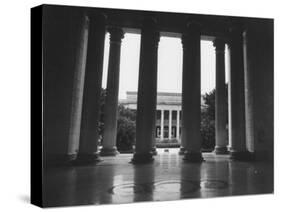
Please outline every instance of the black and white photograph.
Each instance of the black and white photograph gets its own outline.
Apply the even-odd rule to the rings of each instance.
[[[35,52],[38,47],[31,43],[35,57],[42,56],[42,88],[42,138],[42,201],[37,203],[31,192],[31,201],[44,207],[65,206],[92,204],[111,204],[188,199],[196,198],[273,193],[273,23],[273,19],[129,10],[48,5],[43,5],[31,9],[31,36],[40,36],[41,48],[39,52]],[[34,66],[31,71],[32,77],[36,76],[41,71]],[[35,81],[33,89],[39,89]]]
[[[262,210],[274,210],[277,204],[278,166],[277,158],[278,128],[277,96],[276,63],[278,29],[276,12],[262,14],[262,7],[258,5],[247,6],[249,12],[239,13],[234,4],[232,13],[227,4],[215,4],[225,8],[221,13],[202,3],[202,9],[188,9],[188,3],[176,0],[174,5],[170,2],[171,8],[160,5],[161,1],[152,5],[138,6],[131,4],[103,4],[99,1],[80,5],[65,1],[33,2],[24,6],[29,33],[21,33],[26,26],[11,24],[3,25],[12,38],[17,37],[21,40],[30,40],[23,45],[29,49],[23,58],[17,56],[16,48],[23,52],[17,41],[11,42],[3,38],[11,50],[4,51],[14,59],[3,62],[11,65],[11,70],[5,71],[13,77],[7,81],[13,93],[8,94],[10,111],[1,108],[6,124],[1,127],[6,135],[2,140],[10,146],[2,146],[6,156],[1,160],[10,168],[3,168],[4,183],[11,186],[3,191],[4,203],[13,190],[21,189],[18,206],[27,204],[33,209],[45,208],[76,209],[100,210],[104,207],[111,211],[121,206],[115,211],[176,210],[177,204],[183,205],[177,210],[213,211]],[[10,91],[6,84],[0,83],[3,91]],[[6,126],[11,126],[13,130],[5,130]],[[25,116],[22,121],[18,114]],[[9,22],[8,18],[0,23]],[[18,81],[27,81],[22,85]],[[28,97],[22,94],[27,91]],[[13,33],[12,28],[18,29]],[[25,65],[20,64],[24,59]]]

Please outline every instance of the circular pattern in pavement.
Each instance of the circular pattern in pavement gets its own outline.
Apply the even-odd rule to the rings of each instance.
[[[198,190],[212,190],[223,189],[228,187],[228,183],[224,181],[218,180],[204,180],[200,181],[184,180],[162,180],[153,182],[135,183],[130,183],[117,185],[110,188],[108,192],[114,195],[127,196],[153,196],[155,200],[170,200],[183,198],[194,192]]]

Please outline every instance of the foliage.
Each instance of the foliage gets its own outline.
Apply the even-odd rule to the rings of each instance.
[[[99,116],[98,131],[100,138],[103,134],[104,128],[104,109],[105,103],[106,93],[106,89],[101,88],[103,89],[101,90],[100,103],[100,109]]]
[[[122,105],[118,105],[118,112],[117,131],[117,148],[119,151],[123,151],[132,150],[135,143],[136,131],[136,121],[135,123],[136,117],[136,112],[130,109],[126,108]]]
[[[215,145],[215,90],[214,88],[211,92],[204,94],[203,99],[205,104],[202,110],[201,111],[201,127],[200,129],[202,141],[202,148],[205,149],[213,149]],[[225,87],[226,97],[227,95],[227,84]],[[225,104],[227,105],[227,97],[226,100]]]

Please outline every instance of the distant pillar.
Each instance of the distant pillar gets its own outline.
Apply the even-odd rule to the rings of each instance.
[[[228,144],[226,127],[227,121],[227,98],[226,94],[225,75],[225,41],[221,39],[215,39],[213,43],[214,47],[215,47],[216,57],[216,79],[215,102],[215,134],[216,144],[214,152],[217,154],[226,154],[228,153],[227,146]]]
[[[168,129],[169,127],[169,132],[168,136],[170,136],[167,138],[171,139],[172,137],[172,110],[169,110],[169,124]]]
[[[100,98],[101,92],[102,73],[103,67],[104,44],[105,36],[105,16],[100,14],[101,15],[96,15],[90,16],[89,25],[88,47],[87,52],[86,67],[83,97],[82,114],[80,136],[79,150],[78,155],[76,161],[79,163],[91,163],[99,161],[99,156],[97,147],[99,138],[98,130]]]
[[[160,134],[161,132],[160,137],[162,141],[164,138],[164,110],[161,110],[161,125],[160,129],[161,127],[161,131]]]
[[[229,108],[229,112],[231,117],[230,122],[231,120],[231,128],[229,131],[229,135],[232,141],[230,154],[232,159],[237,160],[245,160],[249,159],[250,155],[246,148],[245,133],[245,105],[244,82],[243,45],[243,32],[242,28],[238,27],[231,28],[230,51],[230,62],[231,60],[230,69],[230,78],[229,87],[230,85],[229,93],[230,97]]]
[[[156,29],[156,20],[149,18],[144,20],[141,35],[140,65],[139,71],[138,92],[137,109],[136,132],[136,141],[135,152],[132,161],[134,163],[145,163],[153,161],[153,155],[151,151],[152,147],[152,135],[155,128],[155,121],[157,90],[157,58],[159,37],[159,33]]]
[[[153,155],[157,155],[156,142],[156,123],[157,111],[156,109],[155,116],[155,117],[153,121],[153,125],[152,138],[152,146],[151,151]]]
[[[179,133],[179,129],[180,125],[179,127],[180,123],[179,125],[180,121],[180,113],[178,109],[177,112],[177,120],[176,133],[177,136],[176,137],[178,140],[178,142],[180,138]]]
[[[109,57],[108,72],[107,81],[106,98],[104,112],[104,130],[103,143],[102,141],[103,146],[101,150],[100,155],[105,156],[110,156],[118,154],[116,146],[117,124],[118,102],[119,81],[120,61],[121,40],[124,36],[123,30],[119,28],[109,28],[110,38],[110,50]]]
[[[182,81],[183,79],[182,88],[182,118],[181,122],[182,132],[182,144],[185,149],[184,156],[183,160],[190,162],[202,162],[203,160],[201,150],[201,141],[200,128],[201,112],[200,103],[201,99],[200,80],[200,26],[197,22],[192,22],[188,24],[186,31],[182,34],[183,54],[183,74]]]

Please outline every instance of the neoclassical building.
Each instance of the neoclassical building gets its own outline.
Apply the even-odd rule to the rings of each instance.
[[[201,87],[200,80],[201,70],[200,40],[207,40],[213,42],[216,59],[216,152],[224,152],[229,143],[231,150],[231,158],[237,160],[245,160],[250,155],[254,155],[257,160],[273,160],[273,19],[175,13],[97,8],[71,7],[65,7],[46,5],[42,8],[44,16],[43,23],[44,27],[42,64],[44,76],[42,81],[44,110],[37,115],[42,116],[44,128],[43,135],[43,150],[46,164],[61,163],[71,160],[75,160],[80,163],[94,163],[99,161],[100,155],[114,155],[116,151],[116,126],[119,82],[120,56],[120,48],[125,33],[136,33],[141,35],[137,104],[136,137],[135,152],[132,159],[132,163],[141,163],[154,161],[151,151],[154,147],[153,141],[155,129],[158,124],[155,120],[155,116],[170,117],[159,120],[169,120],[160,125],[157,135],[165,137],[177,137],[181,134],[181,145],[185,150],[183,159],[187,162],[199,162],[203,160],[201,150],[200,127]],[[158,104],[163,112],[157,112],[157,59],[158,45],[160,36],[169,36],[181,39],[183,51],[182,82],[182,94],[181,105],[175,104],[166,113],[165,104]],[[101,152],[98,151],[98,129],[99,107],[103,66],[105,36],[106,32],[110,33],[110,49],[105,110],[105,118],[104,141]],[[224,92],[225,80],[225,48],[229,48],[230,73],[228,97],[229,106],[227,114],[224,103],[226,96]],[[229,140],[227,140],[225,129],[227,115],[229,122]]]
[[[155,132],[155,139],[161,141],[161,140],[170,139],[176,140],[180,145],[181,129],[181,93],[158,92],[157,95],[156,117]],[[126,99],[122,99],[118,102],[126,107],[133,110],[137,110],[137,92],[129,91],[126,94]],[[204,103],[201,97],[201,108],[204,108]]]

